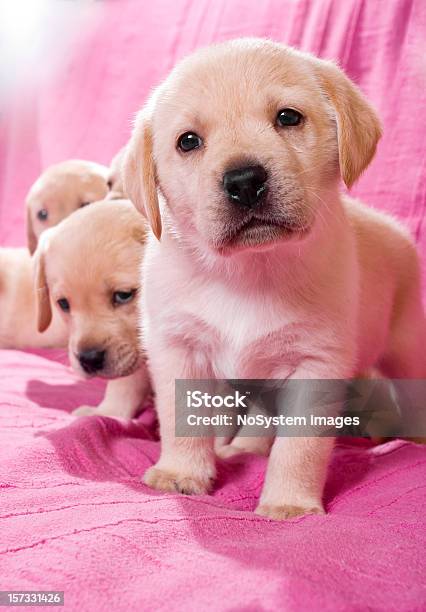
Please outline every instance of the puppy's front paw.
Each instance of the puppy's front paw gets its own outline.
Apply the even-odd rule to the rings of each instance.
[[[74,410],[72,413],[75,416],[96,416],[107,417],[115,420],[121,422],[126,422],[130,417],[127,415],[121,415],[118,410],[115,412],[104,407],[100,406],[82,406]]]
[[[95,414],[99,414],[97,412],[97,408],[98,407],[94,406],[83,405],[73,411],[72,412],[73,415],[78,416],[90,416]]]
[[[231,445],[232,444],[226,444],[216,449],[216,453],[218,457],[222,459],[226,459],[231,457],[245,452],[244,450]]]
[[[268,456],[271,445],[271,439],[265,438],[258,438],[255,437],[251,438],[246,438],[242,439],[236,438],[232,443],[219,446],[216,447],[216,455],[222,459],[226,459],[244,453],[249,453],[264,456]]]
[[[154,489],[162,491],[168,491],[177,492],[187,495],[191,495],[195,494],[199,495],[208,493],[212,486],[213,478],[181,474],[175,472],[162,469],[153,466],[146,471],[143,480],[145,484]]]
[[[325,514],[323,507],[318,507],[287,505],[279,505],[261,504],[256,508],[255,513],[261,516],[275,520],[286,520],[310,514]]]

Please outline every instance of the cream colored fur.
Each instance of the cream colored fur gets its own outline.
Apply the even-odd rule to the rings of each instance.
[[[149,221],[157,238],[150,237],[143,267],[142,321],[160,422],[162,449],[160,460],[145,475],[145,482],[155,489],[205,494],[216,476],[213,440],[175,438],[174,381],[178,378],[352,378],[376,365],[384,374],[396,377],[426,377],[425,320],[421,302],[419,260],[412,240],[395,220],[341,194],[339,187],[340,177],[350,187],[373,157],[381,132],[378,118],[358,88],[333,64],[269,41],[244,38],[203,49],[179,63],[138,116],[123,166],[126,192]],[[329,438],[277,438],[272,447],[258,514],[281,520],[310,512],[323,513],[322,493],[333,440]],[[222,190],[222,176],[227,169],[251,164],[262,164],[268,172],[268,215],[279,224],[274,228],[247,230]],[[276,119],[279,109],[289,107],[302,112],[303,122],[296,128],[280,128]],[[184,154],[176,147],[179,136],[189,130],[202,136],[202,147]],[[222,451],[225,456],[246,446],[237,439]]]
[[[63,219],[81,207],[104,198],[108,194],[107,179],[109,171],[107,167],[90,161],[82,160],[68,160],[48,167],[35,182],[30,189],[26,199],[27,227],[27,234],[28,246],[31,253],[35,251],[40,236],[43,231],[58,224]],[[38,218],[40,211],[44,211],[48,218],[42,219]]]
[[[133,417],[150,391],[150,385],[138,339],[138,310],[135,297],[140,291],[139,271],[146,241],[146,224],[129,201],[123,200],[108,201],[104,200],[76,212],[58,225],[44,233],[35,254],[35,287],[37,299],[37,317],[39,334],[47,333],[58,315],[67,331],[69,359],[74,369],[83,377],[88,377],[79,360],[80,351],[94,348],[105,351],[105,367],[95,374],[110,380],[104,399],[98,407],[83,406],[76,410],[77,415],[95,414],[128,418]],[[116,292],[126,292],[134,290],[134,298],[125,304],[114,305],[113,297]],[[65,298],[69,302],[69,312],[63,312],[59,307],[59,301]]]

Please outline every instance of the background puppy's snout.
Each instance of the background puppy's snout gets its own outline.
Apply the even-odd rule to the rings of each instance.
[[[246,208],[252,208],[260,202],[266,194],[267,188],[266,184],[267,178],[267,173],[263,166],[257,165],[255,166],[248,166],[225,172],[223,178],[223,188],[230,201]]]
[[[95,348],[79,351],[78,358],[79,362],[84,371],[89,374],[93,374],[102,370],[104,367],[106,359],[106,352],[107,351]]]

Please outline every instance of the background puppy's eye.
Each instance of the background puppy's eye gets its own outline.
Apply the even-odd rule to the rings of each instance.
[[[111,190],[113,185],[113,183],[112,179],[111,179],[107,181],[107,186],[109,190]]]
[[[300,124],[303,118],[302,114],[295,110],[290,108],[284,108],[279,111],[277,115],[277,122],[280,126],[285,127],[289,127],[296,126]]]
[[[37,218],[41,221],[46,221],[48,218],[48,211],[45,209],[40,209],[37,213]]]
[[[117,306],[128,303],[133,299],[136,293],[136,290],[132,290],[128,291],[120,291],[114,292],[113,297],[113,305]]]
[[[61,298],[57,300],[57,303],[60,309],[64,312],[69,312],[70,310],[70,306],[69,301],[65,298]]]
[[[180,150],[184,152],[188,152],[197,148],[201,146],[203,142],[201,138],[197,134],[193,132],[186,132],[180,136],[178,140],[177,145]]]
[[[80,208],[82,208],[87,206],[91,203],[89,202],[83,202],[80,204]]]

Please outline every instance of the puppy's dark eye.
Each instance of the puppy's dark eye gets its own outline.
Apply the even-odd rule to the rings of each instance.
[[[129,291],[120,291],[114,292],[113,297],[113,305],[116,306],[122,305],[131,302],[134,297],[136,293],[136,290],[131,290]]]
[[[203,143],[202,139],[194,132],[186,132],[180,136],[178,140],[177,145],[180,150],[184,152],[188,152],[195,149],[200,147]]]
[[[70,306],[69,301],[65,298],[61,298],[57,300],[57,303],[60,309],[64,312],[69,312],[70,310]]]
[[[107,186],[109,190],[111,190],[113,186],[113,180],[111,179],[107,181]]]
[[[37,213],[37,217],[39,220],[44,222],[45,221],[48,219],[48,211],[45,209],[40,209]]]
[[[89,202],[83,202],[80,204],[80,208],[82,208],[87,206],[91,203]]]
[[[290,108],[284,108],[279,111],[277,115],[277,122],[280,126],[285,127],[291,127],[296,126],[300,124],[303,118],[302,114],[295,110]]]

